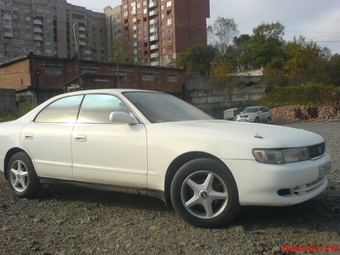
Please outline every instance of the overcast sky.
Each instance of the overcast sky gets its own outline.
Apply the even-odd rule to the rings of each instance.
[[[210,0],[210,19],[207,20],[208,24],[212,24],[218,17],[233,18],[238,27],[240,34],[252,34],[252,29],[264,23],[274,23],[278,21],[285,26],[285,34],[284,39],[288,41],[293,40],[294,36],[297,38],[301,35],[309,41],[312,40],[322,47],[328,47],[332,54],[340,54],[340,0]],[[96,12],[102,12],[106,6],[116,7],[121,4],[121,0],[67,0],[68,3],[85,7]]]

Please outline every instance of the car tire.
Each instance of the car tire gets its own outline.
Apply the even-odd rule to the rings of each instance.
[[[254,122],[257,123],[259,123],[259,119],[260,118],[256,117]]]
[[[266,122],[267,124],[271,124],[271,117],[268,117]]]
[[[229,170],[223,163],[213,159],[205,158],[201,158],[190,161],[181,167],[175,175],[170,188],[170,194],[173,207],[179,216],[187,222],[197,227],[212,228],[225,226],[235,217],[239,210],[238,190],[234,178]]]
[[[10,188],[17,197],[26,198],[31,198],[35,196],[40,192],[42,185],[41,185],[33,166],[31,160],[27,154],[23,152],[18,152],[11,157],[8,164],[7,169],[7,178]]]

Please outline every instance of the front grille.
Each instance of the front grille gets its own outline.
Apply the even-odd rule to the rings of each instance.
[[[308,147],[310,158],[312,159],[322,156],[325,152],[325,143],[321,143],[316,145],[310,146]]]

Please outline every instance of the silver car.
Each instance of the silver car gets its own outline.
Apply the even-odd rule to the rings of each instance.
[[[261,122],[270,124],[271,122],[271,117],[270,112],[268,108],[264,106],[253,106],[243,109],[245,110],[238,115],[237,116],[236,120],[242,122],[253,122],[257,123]]]

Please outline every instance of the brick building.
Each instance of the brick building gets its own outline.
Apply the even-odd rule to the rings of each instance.
[[[5,63],[0,64],[0,89],[12,89],[16,90],[17,102],[28,101],[28,100],[38,104],[55,95],[74,90],[94,89],[105,88],[132,88],[161,91],[170,93],[178,96],[182,96],[182,88],[186,78],[184,69],[159,67],[141,66],[122,64],[118,65],[114,63],[106,63],[94,61],[84,60],[75,61],[67,58],[53,58],[28,54]]]
[[[194,44],[207,44],[206,20],[210,15],[210,9],[209,0],[122,0],[122,18],[123,30],[122,35],[123,41],[128,42],[134,47],[137,62],[145,65],[158,66],[166,66],[174,64],[174,60],[178,57],[180,53],[187,51],[190,46]]]

